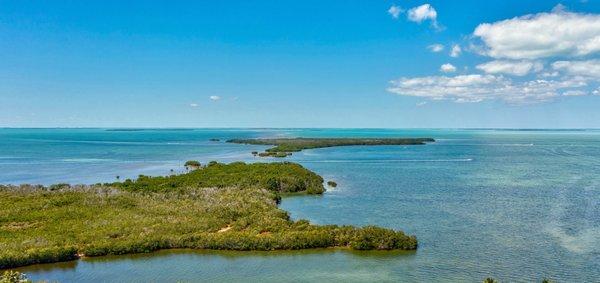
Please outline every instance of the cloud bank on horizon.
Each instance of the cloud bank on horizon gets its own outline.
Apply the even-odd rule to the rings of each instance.
[[[457,58],[464,52],[489,60],[475,66],[462,66],[458,68],[452,63],[443,64],[438,71],[445,73],[458,73],[453,76],[434,75],[419,77],[402,77],[391,81],[387,91],[398,95],[419,97],[431,100],[450,100],[458,103],[497,100],[520,105],[551,101],[561,97],[600,95],[600,14],[569,12],[566,7],[560,4],[550,11],[518,16],[496,22],[479,24],[467,38],[457,43],[446,44],[449,48],[448,57]],[[439,31],[440,27],[437,21],[438,11],[428,3],[408,10],[407,14],[408,20],[419,23],[429,19],[433,28]],[[445,49],[445,45],[438,43],[426,46],[429,51],[439,53]],[[397,19],[403,10],[399,8],[392,16]],[[462,74],[458,69],[465,70]]]

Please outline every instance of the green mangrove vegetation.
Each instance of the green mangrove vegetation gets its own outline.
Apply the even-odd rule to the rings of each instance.
[[[185,174],[160,177],[140,176],[137,180],[91,185],[79,185],[59,184],[47,187],[36,185],[0,186],[0,269],[42,263],[72,260],[80,257],[149,252],[160,249],[180,248],[234,250],[264,250],[345,247],[358,250],[381,249],[413,250],[417,248],[417,239],[400,231],[371,226],[362,227],[330,225],[322,226],[312,224],[305,220],[291,220],[288,213],[277,207],[281,194],[293,193],[320,194],[324,192],[323,178],[295,163],[261,163],[247,164],[240,162],[226,164],[211,162],[205,166]]]
[[[201,167],[201,163],[199,161],[193,160],[188,160],[190,161],[186,161],[184,165],[186,169],[197,169]]]
[[[28,283],[32,282],[32,281],[28,279],[26,275],[17,271],[7,270],[0,274],[0,283]]]
[[[0,283],[28,283],[32,282],[32,281],[28,279],[26,275],[17,271],[7,270],[0,274]]]
[[[321,148],[339,146],[348,146],[367,145],[371,146],[376,145],[421,145],[436,141],[432,138],[275,138],[273,139],[235,139],[227,140],[227,142],[241,144],[264,145],[271,145],[275,147],[268,148],[265,152],[257,154],[258,156],[265,157],[285,157],[290,155],[294,152],[298,152],[305,149]]]
[[[286,157],[292,154],[290,153],[292,152],[262,152],[258,154],[258,156],[263,157],[276,157],[281,158]]]

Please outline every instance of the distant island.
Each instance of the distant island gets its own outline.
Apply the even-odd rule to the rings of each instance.
[[[105,131],[128,132],[143,131],[195,131],[195,129],[185,128],[113,128],[111,129],[105,129]]]
[[[435,142],[434,138],[275,138],[273,139],[235,139],[227,140],[227,142],[241,144],[264,145],[271,145],[275,146],[261,153],[253,152],[253,155],[257,155],[261,157],[277,157],[282,158],[290,155],[294,152],[298,152],[305,149],[322,148],[340,146],[349,146],[366,145],[370,146],[379,145],[423,145],[429,142]]]
[[[289,214],[277,207],[282,195],[292,193],[321,194],[325,191],[322,177],[296,163],[250,163],[236,162],[227,164],[211,162],[204,166],[190,160],[187,164],[199,167],[185,174],[158,177],[140,176],[136,180],[90,185],[56,184],[48,187],[37,185],[0,186],[0,269],[43,263],[73,260],[81,257],[151,252],[160,249],[183,248],[229,250],[269,250],[343,247],[358,250],[413,250],[417,248],[416,238],[395,230],[372,226],[361,227],[329,225],[322,226],[310,224],[307,220],[291,220]]]

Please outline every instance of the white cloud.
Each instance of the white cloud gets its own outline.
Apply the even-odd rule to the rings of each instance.
[[[391,82],[392,86],[388,88],[388,91],[401,95],[421,97],[429,98],[434,100],[451,99],[458,102],[463,102],[467,101],[474,102],[485,100],[490,95],[488,89],[501,83],[502,78],[489,75],[460,75],[454,77],[436,76],[409,78],[402,78]]]
[[[398,19],[401,13],[405,12],[404,11],[401,7],[394,5],[392,5],[388,10],[388,12],[393,18]]]
[[[418,7],[414,7],[408,10],[407,15],[408,20],[418,23],[421,23],[428,20],[431,21],[431,25],[436,29],[440,28],[437,22],[437,11],[429,4],[424,4]]]
[[[446,46],[450,56],[459,57],[464,49],[493,58],[492,60],[475,66],[485,74],[425,76],[421,77],[406,77],[391,81],[387,91],[398,95],[419,97],[434,100],[447,100],[457,102],[503,101],[510,104],[528,104],[549,101],[557,98],[571,96],[600,95],[600,51],[600,15],[569,12],[564,6],[558,5],[549,13],[532,14],[496,22],[480,24],[473,33],[475,40],[460,45],[456,44]],[[430,20],[437,28],[437,12],[428,4],[410,9],[407,13],[409,20],[419,23]],[[440,71],[446,73],[456,72],[457,68],[448,62],[440,67]],[[442,52],[446,47],[440,44],[433,44],[427,47],[431,52]]]
[[[539,76],[543,78],[559,77],[559,73],[555,71],[552,72],[545,72],[540,74]]]
[[[451,100],[457,102],[479,102],[487,100],[502,100],[510,104],[525,104],[549,101],[565,92],[580,90],[579,87],[586,86],[585,82],[577,79],[567,80],[536,80],[520,82],[516,82],[502,76],[473,74],[469,75],[445,76],[436,76],[409,78],[402,78],[390,82],[391,86],[386,90],[399,95],[421,97],[436,100]]]
[[[580,90],[569,90],[562,93],[563,96],[584,96],[588,94],[586,91]]]
[[[591,59],[593,60],[579,61],[557,61],[552,64],[552,68],[555,70],[560,71],[568,75],[575,76],[580,76],[600,80],[600,59]]]
[[[461,47],[457,44],[454,44],[452,47],[450,54],[451,57],[459,57],[462,51]]]
[[[434,53],[440,52],[444,50],[444,45],[440,44],[433,44],[426,47],[432,52],[436,52]]]
[[[543,68],[543,64],[539,62],[522,60],[521,61],[499,60],[495,60],[483,64],[477,65],[476,68],[490,74],[508,74],[518,76],[523,76],[528,74],[531,72],[540,72]]]
[[[425,106],[428,102],[426,101],[422,101],[424,102],[420,102],[416,103],[416,106],[419,107]]]
[[[197,107],[200,106],[196,103],[190,103],[189,106],[192,107]]]
[[[412,21],[420,23],[425,20],[430,20],[435,21],[437,17],[437,11],[429,4],[424,4],[422,5],[417,7],[411,8],[408,12],[408,19]]]
[[[213,95],[209,97],[211,99],[209,100],[216,101],[217,101],[221,99],[221,97],[219,96]]]
[[[454,72],[456,71],[456,67],[453,65],[449,63],[447,63],[440,66],[440,71],[447,73]]]
[[[541,13],[517,17],[497,22],[480,24],[474,31],[474,36],[482,41],[484,45],[482,54],[495,58],[522,59],[536,59],[560,56],[575,57],[593,54],[600,52],[600,15],[566,12],[563,7],[555,8],[552,13]]]

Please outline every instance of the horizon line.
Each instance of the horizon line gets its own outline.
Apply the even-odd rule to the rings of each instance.
[[[331,129],[349,129],[347,130],[356,129],[358,130],[363,129],[368,130],[372,129],[393,130],[400,130],[404,129],[417,130],[491,130],[600,130],[600,128],[591,128],[581,127],[583,128],[572,127],[549,128],[531,127],[518,128],[512,127],[144,127],[123,127],[119,126],[113,127],[39,127],[17,127],[3,126],[5,127],[0,127],[0,129],[128,129],[133,130],[138,129],[142,130],[163,129],[177,130],[180,129],[192,130],[197,129],[271,129],[275,130],[288,129],[320,129],[324,130]]]

